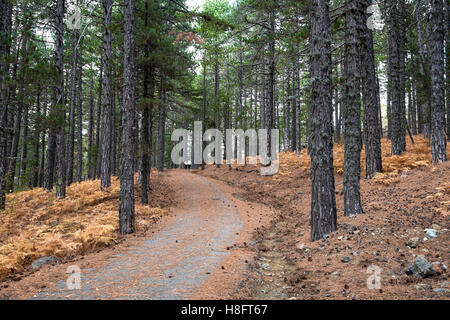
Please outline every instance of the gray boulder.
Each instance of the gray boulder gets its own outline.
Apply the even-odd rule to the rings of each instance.
[[[412,263],[408,265],[406,272],[406,274],[411,275],[412,275],[423,278],[432,276],[436,273],[433,269],[431,264],[426,260],[424,256],[418,256]]]
[[[50,256],[46,257],[43,257],[36,260],[31,264],[31,268],[34,270],[38,270],[44,266],[44,265],[57,263],[58,260],[56,256]]]

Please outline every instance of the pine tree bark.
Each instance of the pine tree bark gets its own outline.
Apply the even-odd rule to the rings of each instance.
[[[135,147],[134,145],[135,141],[133,128],[135,120],[135,58],[134,54],[135,46],[135,0],[124,0],[124,53],[123,72],[124,76],[123,89],[123,121],[121,152],[120,186],[119,203],[119,229],[121,234],[129,234],[135,232],[135,217],[134,194],[134,172],[133,163]]]
[[[446,61],[446,97],[447,119],[447,138],[450,142],[450,5],[449,1],[444,1],[445,6],[446,20],[445,32],[446,36],[445,35]]]
[[[74,155],[75,133],[75,112],[77,101],[77,81],[78,59],[78,51],[79,33],[77,29],[74,29],[73,47],[72,60],[71,79],[70,88],[70,100],[69,123],[69,128],[67,142],[67,185],[69,186],[73,183],[74,167]]]
[[[34,188],[38,186],[39,180],[39,158],[41,127],[42,126],[39,122],[41,118],[41,86],[39,83],[37,87],[36,108],[36,112],[34,120],[33,143],[33,159],[31,165],[31,177],[29,187]]]
[[[16,115],[15,113],[14,122],[13,135],[10,149],[8,154],[9,158],[6,176],[6,184],[7,192],[12,192],[15,188],[14,182],[16,174],[16,168],[21,131],[21,127],[23,115],[23,111],[28,107],[25,104],[25,73],[27,69],[28,61],[27,45],[30,37],[30,29],[31,27],[29,19],[26,19],[24,23],[24,28],[21,43],[21,57],[19,69],[18,91],[17,93],[18,97]],[[28,9],[26,5],[24,5],[23,12],[24,18]],[[14,93],[15,95],[15,88],[13,88]]]
[[[367,13],[367,9],[371,4],[371,0],[360,0],[361,7],[360,10],[361,16],[360,20],[361,54],[361,75],[364,110],[364,124],[366,148],[365,152],[366,156],[366,178],[369,179],[373,178],[377,172],[382,172],[381,138],[378,114],[377,81],[375,71],[375,58],[373,46],[373,36],[372,32],[367,26],[366,22],[369,17]]]
[[[273,6],[269,11],[269,33],[270,33],[268,49],[268,95],[267,104],[265,110],[265,129],[267,129],[267,153],[269,161],[268,165],[270,165],[272,156],[276,156],[271,154],[272,152],[272,138],[271,140],[272,133],[271,131],[274,127],[274,116],[275,96],[274,92],[275,84],[275,9]]]
[[[345,63],[344,63],[346,106],[344,112],[344,121],[345,125],[344,132],[344,136],[345,142],[344,147],[345,151],[344,162],[343,186],[344,196],[344,215],[349,216],[363,213],[360,198],[360,164],[361,142],[360,111],[361,112],[359,84],[360,75],[359,71],[358,47],[359,43],[357,37],[358,27],[357,29],[358,14],[359,16],[358,0],[350,0],[346,2],[346,19],[345,42]]]
[[[392,151],[392,155],[400,155],[406,150],[405,131],[406,118],[404,117],[405,113],[405,88],[401,86],[405,84],[402,79],[404,76],[404,63],[405,65],[402,41],[400,34],[402,32],[403,18],[401,9],[403,0],[398,1],[394,0],[391,0],[389,19],[390,29],[390,37],[389,41],[390,49],[390,60],[391,90],[391,129]]]
[[[5,190],[6,192],[4,177],[6,173],[6,169],[7,165],[6,161],[7,139],[6,128],[8,112],[7,111],[7,97],[8,93],[5,78],[9,71],[7,60],[7,56],[9,55],[9,50],[10,46],[9,41],[10,28],[12,16],[12,4],[6,0],[1,0],[0,3],[0,211],[5,209]]]
[[[90,180],[94,179],[94,170],[95,166],[93,162],[94,157],[93,156],[93,150],[94,140],[93,142],[94,134],[94,77],[91,78],[90,89],[89,111],[88,130],[88,166],[87,170],[88,174],[88,179]]]
[[[418,125],[419,133],[423,133],[427,138],[430,132],[429,128],[429,124],[428,113],[430,101],[430,90],[429,88],[430,84],[429,77],[430,79],[428,64],[425,58],[425,45],[423,40],[422,21],[422,9],[421,0],[417,0],[415,8],[416,17],[417,25],[417,36],[419,51],[419,71],[417,81],[417,93],[418,115]]]
[[[64,0],[57,0],[56,21],[56,35],[55,56],[56,78],[54,99],[54,106],[57,115],[56,138],[57,161],[56,165],[57,169],[56,194],[56,197],[61,199],[66,197],[66,160],[65,153],[66,147],[65,132],[65,128],[64,124],[65,120],[65,113],[64,106],[65,102],[64,89],[64,62],[63,57],[64,23]]]
[[[149,190],[150,162],[151,146],[149,122],[150,124],[150,108],[149,101],[152,97],[153,93],[152,89],[153,85],[154,77],[153,73],[150,67],[147,64],[144,68],[143,87],[143,96],[144,102],[142,114],[141,137],[141,164],[140,168],[141,182],[141,200],[142,204],[149,204],[148,194]],[[145,7],[145,26],[147,29],[149,22],[149,2],[146,0]],[[148,59],[150,52],[149,44],[147,43],[145,47],[144,54],[145,58]]]
[[[21,141],[21,150],[19,166],[18,182],[20,187],[24,186],[31,180],[26,175],[26,171],[28,159],[28,129],[29,119],[28,121],[29,113],[29,108],[26,104],[24,107],[23,122],[23,127]]]
[[[444,28],[443,24],[444,20],[443,11],[443,4],[442,0],[431,0],[431,21],[430,25],[432,29],[430,43],[431,84],[432,88],[431,103],[432,147],[432,162],[437,163],[446,162],[446,145],[445,122],[445,106],[444,67]]]
[[[40,155],[39,172],[38,185],[39,187],[43,187],[44,181],[45,165],[45,161],[46,139],[46,135],[48,130],[44,127],[42,131],[40,139],[41,139],[40,149],[41,147]],[[47,115],[48,95],[48,94],[47,90],[44,90],[43,94],[44,94],[43,115],[44,119]]]
[[[158,151],[156,165],[157,170],[161,172],[164,170],[165,150],[165,135],[166,113],[166,95],[164,85],[166,84],[162,81],[160,91],[160,98],[162,102],[159,106],[158,128],[157,139],[157,149]],[[203,116],[202,118],[203,122],[205,119]],[[203,163],[202,167],[205,165]]]
[[[102,106],[103,84],[103,65],[100,66],[99,88],[98,93],[96,121],[96,128],[95,147],[96,145],[94,163],[95,167],[95,173],[94,177],[99,180],[101,173],[101,148],[100,144],[101,124]]]
[[[76,176],[76,180],[78,183],[82,181],[83,159],[83,124],[82,120],[83,112],[83,91],[82,87],[83,83],[82,78],[83,72],[82,56],[80,55],[79,59],[78,74],[78,78],[77,83],[78,83],[77,106],[77,159]]]
[[[104,24],[103,49],[102,64],[104,69],[103,82],[102,114],[101,137],[101,186],[102,190],[107,190],[111,185],[111,145],[112,147],[111,134],[112,96],[112,83],[111,79],[112,73],[111,61],[112,49],[111,45],[112,37],[111,33],[112,11],[113,0],[103,0]]]
[[[311,123],[310,130],[311,173],[312,186],[311,191],[311,241],[320,240],[324,235],[337,230],[337,218],[335,196],[333,157],[332,124],[332,85],[331,36],[328,0],[310,0],[310,21],[311,25],[310,42],[311,94]]]

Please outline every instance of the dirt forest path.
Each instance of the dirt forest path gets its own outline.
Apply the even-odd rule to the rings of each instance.
[[[174,170],[167,173],[179,202],[155,233],[147,239],[139,240],[131,246],[106,258],[105,263],[89,268],[81,267],[81,290],[68,290],[66,283],[68,275],[54,279],[54,283],[34,295],[32,299],[165,299],[214,298],[222,297],[227,289],[235,288],[247,270],[246,265],[254,253],[247,249],[229,250],[238,243],[251,240],[251,231],[267,219],[261,218],[265,210],[258,210],[258,204],[248,204],[240,200],[230,191],[223,192],[229,187],[209,179],[182,170]],[[95,261],[95,254],[85,260]],[[258,214],[252,213],[255,208]],[[47,272],[52,272],[51,267]]]

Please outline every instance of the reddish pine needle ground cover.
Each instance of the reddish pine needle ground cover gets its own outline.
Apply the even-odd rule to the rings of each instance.
[[[27,191],[7,195],[6,210],[0,213],[0,281],[13,277],[29,269],[30,264],[35,260],[41,257],[54,255],[62,261],[92,252],[119,243],[122,239],[118,232],[118,197],[120,185],[117,178],[112,178],[112,186],[108,192],[101,192],[99,180],[76,183],[67,188],[67,197],[63,200],[56,200],[54,194],[46,192],[39,188]],[[140,205],[140,187],[136,186],[135,194],[136,198],[136,226],[138,235],[144,235],[149,228],[166,214],[168,208],[172,203],[170,188],[164,180],[164,176],[154,171],[152,175],[150,198],[150,206]]]
[[[235,296],[239,298],[284,299],[444,299],[450,298],[450,288],[447,272],[437,267],[439,274],[424,279],[406,275],[404,271],[415,256],[422,255],[430,262],[440,262],[450,266],[449,244],[450,180],[450,163],[431,165],[431,150],[422,136],[415,136],[415,146],[408,140],[407,152],[400,156],[390,157],[390,141],[382,140],[384,174],[380,174],[373,180],[361,180],[362,201],[365,214],[352,218],[343,216],[342,171],[344,155],[343,145],[336,145],[334,153],[336,180],[336,197],[338,213],[338,231],[329,235],[328,239],[310,243],[310,202],[309,158],[304,149],[301,155],[290,153],[280,153],[280,173],[271,177],[260,177],[256,166],[233,166],[231,173],[225,165],[218,169],[211,165],[200,174],[224,181],[241,189],[241,196],[248,201],[266,204],[278,209],[279,215],[269,227],[259,230],[255,236],[258,241],[255,250],[257,257],[247,282]],[[381,268],[381,286],[379,290],[367,288],[367,280],[370,275],[366,270],[372,265]],[[424,241],[425,229],[433,226],[441,231],[438,237]],[[419,240],[415,248],[407,248],[406,241],[417,236]],[[361,156],[362,170],[364,174],[364,151]]]

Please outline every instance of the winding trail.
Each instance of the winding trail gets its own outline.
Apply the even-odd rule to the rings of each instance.
[[[200,287],[213,271],[220,267],[223,260],[230,252],[227,247],[233,245],[243,227],[243,223],[240,216],[232,202],[217,185],[203,177],[178,170],[169,173],[182,204],[178,208],[174,209],[168,221],[164,222],[160,231],[156,232],[149,238],[130,248],[123,253],[114,255],[102,268],[81,270],[81,290],[66,290],[66,281],[60,280],[55,292],[42,292],[34,299],[186,299]]]

